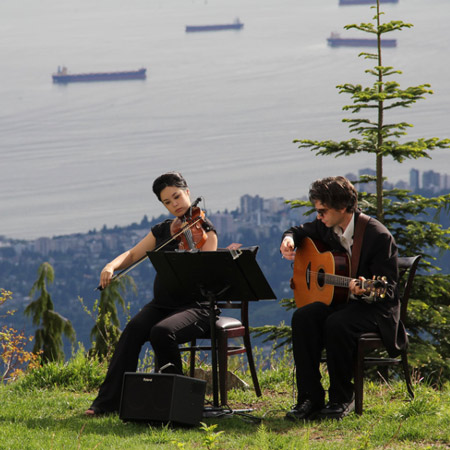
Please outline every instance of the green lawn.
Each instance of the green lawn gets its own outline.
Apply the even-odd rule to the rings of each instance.
[[[404,382],[396,381],[391,384],[367,382],[365,388],[364,414],[359,417],[353,414],[341,421],[307,422],[295,424],[284,420],[284,415],[293,403],[292,373],[282,374],[275,368],[260,372],[260,380],[264,393],[262,398],[258,399],[252,390],[229,392],[229,406],[235,409],[246,407],[254,408],[252,415],[257,421],[238,415],[204,419],[206,426],[186,429],[166,426],[151,427],[145,424],[133,423],[124,423],[115,415],[98,418],[87,418],[82,414],[96,393],[77,392],[67,388],[38,388],[16,383],[0,386],[0,449],[127,449],[299,449],[450,449],[450,385],[439,391],[418,382],[415,386],[416,398],[412,402],[408,400]],[[241,375],[247,379],[247,374]]]

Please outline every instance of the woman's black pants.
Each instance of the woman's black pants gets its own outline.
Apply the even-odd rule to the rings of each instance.
[[[197,304],[189,305],[181,309],[165,308],[151,302],[142,308],[138,314],[132,318],[123,331],[117,344],[104,381],[101,386],[97,397],[91,405],[105,412],[119,411],[123,377],[125,372],[135,372],[142,347],[148,340],[151,344],[160,368],[169,363],[173,363],[172,372],[182,374],[182,365],[179,344],[187,342],[195,338],[202,338],[210,331],[210,323],[209,308]]]

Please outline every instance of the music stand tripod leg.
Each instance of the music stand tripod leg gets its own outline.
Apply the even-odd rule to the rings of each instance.
[[[233,414],[243,415],[254,410],[253,408],[233,410],[219,406],[219,390],[218,383],[217,360],[216,325],[216,302],[226,291],[228,287],[216,294],[210,291],[205,291],[202,287],[201,290],[203,297],[207,298],[209,302],[210,316],[210,325],[211,329],[210,334],[211,339],[212,375],[213,399],[213,406],[211,407],[204,408],[203,417],[218,417]],[[249,416],[250,418],[254,419],[253,417]]]
[[[211,346],[212,373],[213,402],[213,407],[219,407],[218,379],[217,364],[217,352],[216,329],[216,314],[215,310],[216,302],[216,296],[212,293],[208,291],[207,296],[209,301],[210,315],[210,324]]]
[[[211,353],[212,374],[213,408],[205,408],[204,417],[211,417],[217,414],[222,415],[224,414],[224,409],[219,406],[219,387],[218,382],[217,359],[216,321],[216,301],[228,290],[229,286],[226,287],[217,293],[203,289],[203,288],[200,289],[202,296],[207,299],[209,303],[210,323]]]

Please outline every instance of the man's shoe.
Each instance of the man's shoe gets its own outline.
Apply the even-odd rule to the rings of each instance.
[[[355,401],[353,396],[350,402],[344,403],[333,403],[329,402],[317,415],[317,419],[334,419],[339,420],[351,413],[355,408]]]
[[[286,414],[285,419],[292,421],[295,421],[311,419],[323,408],[323,403],[320,404],[314,403],[309,399],[307,399],[300,402],[290,411]]]

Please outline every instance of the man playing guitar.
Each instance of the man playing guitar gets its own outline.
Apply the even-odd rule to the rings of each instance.
[[[375,219],[363,215],[357,207],[357,192],[353,185],[343,176],[325,178],[311,183],[309,198],[317,213],[316,220],[289,229],[283,235],[280,250],[284,259],[295,261],[294,270],[294,289],[303,284],[304,289],[296,293],[296,302],[299,307],[294,313],[292,319],[292,341],[298,393],[298,403],[285,417],[290,420],[333,418],[340,419],[354,410],[353,363],[358,337],[364,332],[380,332],[389,353],[394,356],[407,345],[406,331],[399,318],[400,308],[396,287],[398,278],[397,249],[394,239],[385,226]],[[314,243],[322,245],[330,251],[348,255],[348,262],[357,244],[354,234],[357,229],[364,229],[358,243],[358,261],[353,268],[352,277],[337,277],[345,280],[345,302],[325,301],[319,297],[328,284],[327,277],[335,277],[327,266],[336,267],[341,264],[316,262],[306,249],[315,248]],[[320,360],[325,348],[330,384],[327,402],[325,406],[325,391],[321,383]],[[381,276],[387,287],[383,287],[381,295],[366,285],[366,281]],[[300,274],[295,275],[297,260],[305,259]],[[317,251],[317,257],[323,256]]]

